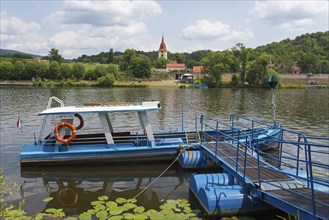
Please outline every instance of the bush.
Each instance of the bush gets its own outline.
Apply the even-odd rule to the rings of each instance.
[[[112,74],[108,74],[105,76],[101,77],[97,79],[97,84],[98,86],[107,87],[113,87],[114,82],[115,80],[113,75]]]

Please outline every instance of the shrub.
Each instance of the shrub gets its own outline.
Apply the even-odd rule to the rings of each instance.
[[[113,75],[112,74],[108,74],[105,76],[103,76],[97,79],[97,84],[98,86],[107,87],[113,87],[113,84],[115,80]]]

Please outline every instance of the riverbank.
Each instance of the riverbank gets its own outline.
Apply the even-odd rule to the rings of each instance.
[[[280,82],[281,88],[305,88],[314,87],[325,88],[329,88],[329,74],[318,74],[314,75],[300,74],[281,74],[280,77]],[[35,83],[28,81],[0,81],[0,87],[43,87],[47,88],[58,87],[95,87],[97,86],[95,81],[87,81],[73,82],[75,81],[59,82],[50,81],[46,82],[39,82]],[[116,87],[148,87],[179,88],[188,86],[189,85],[179,83],[179,80],[151,80],[141,80],[139,81],[116,81],[113,86]],[[222,77],[222,81],[224,85],[229,85],[231,81],[233,74],[224,74]]]

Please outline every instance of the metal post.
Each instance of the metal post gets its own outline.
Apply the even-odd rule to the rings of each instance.
[[[184,132],[184,112],[182,108],[182,132]]]
[[[198,141],[198,137],[197,136],[198,132],[197,119],[197,115],[195,115],[195,143],[199,142]]]
[[[218,121],[216,121],[216,144],[215,155],[217,156],[218,142]]]
[[[200,118],[200,132],[202,136],[203,130],[203,119],[204,115],[201,115]],[[202,143],[202,137],[200,137],[200,143]]]

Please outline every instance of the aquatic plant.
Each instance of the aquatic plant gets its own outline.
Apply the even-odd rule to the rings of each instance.
[[[187,200],[183,199],[161,201],[163,204],[159,208],[159,212],[153,209],[147,210],[142,206],[137,206],[137,199],[132,199],[118,198],[114,201],[109,201],[107,196],[100,196],[97,201],[93,201],[91,204],[93,208],[86,211],[75,218],[73,217],[67,218],[68,220],[87,219],[92,219],[95,217],[98,219],[107,219],[112,220],[117,219],[121,219],[125,220],[132,219],[165,220],[171,220],[169,219],[180,220],[187,219],[194,220],[199,219],[197,215],[199,211],[191,209],[189,204]]]
[[[13,220],[17,219],[28,220],[33,219],[37,220],[54,218],[55,219],[76,220],[80,219],[121,220],[137,219],[154,220],[182,220],[186,219],[193,220],[202,219],[197,217],[199,211],[190,209],[190,205],[186,199],[168,200],[162,200],[158,211],[153,209],[147,210],[142,206],[137,206],[137,199],[132,199],[118,198],[114,201],[109,200],[108,196],[102,196],[98,197],[98,200],[91,202],[92,208],[82,213],[78,216],[66,217],[62,209],[49,208],[33,217],[26,214],[26,213],[23,209],[23,205],[25,204],[25,200],[20,201],[17,207],[4,201],[4,197],[7,195],[12,195],[12,191],[18,188],[17,184],[7,185],[1,167],[0,168],[0,219]],[[50,197],[43,200],[45,202],[49,202],[54,198]]]

